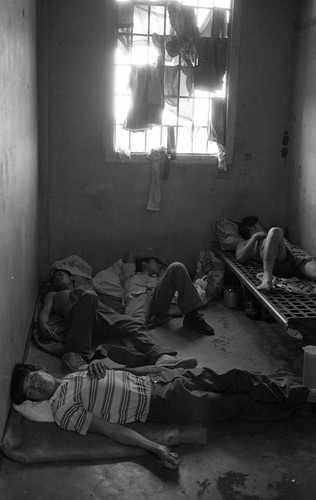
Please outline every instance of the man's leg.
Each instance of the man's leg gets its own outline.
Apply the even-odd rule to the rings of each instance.
[[[263,265],[263,276],[261,285],[258,286],[258,290],[267,291],[271,290],[273,285],[272,280],[273,269],[276,262],[285,262],[287,258],[287,252],[284,240],[283,232],[281,228],[275,227],[270,229],[265,240],[263,247],[261,256]]]
[[[129,348],[132,346],[136,352],[142,354],[144,358],[132,356],[128,351],[121,348],[110,348],[108,354],[111,359],[119,363],[132,365],[134,360],[138,366],[141,364],[152,364],[189,367],[197,365],[197,361],[193,358],[186,360],[182,360],[177,357],[175,351],[170,350],[166,350],[151,341],[150,336],[150,332],[144,324],[125,314],[119,314],[102,304],[99,304],[96,315],[98,332],[102,333],[106,327],[122,340]]]
[[[150,303],[154,293],[151,289],[150,291],[145,292],[129,299],[128,300],[125,305],[124,313],[128,316],[132,317],[141,322],[146,324],[149,317]]]
[[[164,422],[168,421],[182,423],[204,422],[214,420],[221,420],[236,417],[244,420],[253,421],[273,420],[290,416],[296,409],[310,401],[310,389],[284,378],[272,379],[264,375],[260,375],[237,369],[231,370],[223,374],[219,374],[208,368],[197,368],[193,370],[175,370],[166,382],[166,375],[161,380],[155,376],[151,376],[154,380],[152,392],[152,399],[148,421]]]
[[[316,281],[316,259],[306,259],[306,261],[304,261],[300,264],[299,269],[300,276],[305,279],[311,280],[312,281]]]
[[[98,298],[96,293],[90,290],[86,290],[80,297],[73,307],[72,312],[72,319],[70,331],[64,351],[63,361],[67,368],[72,371],[83,370],[87,369],[87,364],[82,357],[89,358],[91,354],[91,343],[96,311],[98,304]]]
[[[178,305],[181,313],[185,315],[184,324],[188,327],[194,329],[200,333],[211,335],[214,333],[213,329],[198,315],[197,310],[203,306],[202,302],[186,268],[182,263],[176,262],[169,265],[157,287],[151,305],[151,313],[157,317],[166,315],[170,307],[173,298],[176,291],[178,292]]]

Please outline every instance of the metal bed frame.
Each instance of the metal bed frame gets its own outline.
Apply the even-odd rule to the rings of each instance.
[[[230,270],[240,281],[276,319],[279,323],[289,329],[300,329],[300,327],[305,327],[309,328],[316,327],[316,296],[309,296],[305,294],[292,293],[283,289],[275,289],[265,294],[260,292],[257,287],[262,282],[256,275],[262,271],[262,267],[258,264],[254,263],[244,264],[239,263],[232,252],[223,252],[216,243],[213,247],[214,252],[221,258]],[[297,247],[293,247],[296,249],[295,253],[305,255],[305,253]]]

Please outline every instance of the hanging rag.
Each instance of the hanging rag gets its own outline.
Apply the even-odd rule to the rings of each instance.
[[[132,66],[129,85],[132,94],[131,99],[131,106],[129,110],[125,121],[124,128],[131,131],[138,131],[150,129],[155,125],[161,125],[164,106],[163,81],[163,71],[161,66],[153,66],[146,65],[142,66]]]
[[[200,35],[201,37],[205,37],[228,38],[228,29],[227,10],[220,8],[215,8],[210,10],[208,14],[202,23],[199,27]]]
[[[225,171],[227,170],[226,151],[224,146],[225,142],[225,134],[226,112],[226,104],[224,99],[212,99],[212,109],[210,122],[209,127],[208,140],[212,141],[217,143],[217,150],[218,168]]]
[[[133,27],[134,4],[130,3],[124,3],[119,2],[117,5],[117,24],[119,28]]]
[[[195,12],[193,7],[183,6],[177,2],[170,2],[168,9],[170,24],[176,34],[178,45],[179,43],[180,52],[182,57],[188,66],[193,66],[195,58],[197,42],[199,36],[199,32],[196,21]],[[173,41],[171,50],[175,51],[176,46]]]
[[[198,42],[197,58],[197,62],[194,73],[194,79],[195,89],[214,92],[222,87],[223,83],[223,79],[227,66],[227,62],[228,38],[211,38],[201,37]]]
[[[162,166],[167,155],[166,148],[160,146],[160,147],[152,149],[150,153],[146,156],[152,160],[151,181],[148,199],[146,209],[152,211],[159,211],[161,202],[161,184],[162,170]]]

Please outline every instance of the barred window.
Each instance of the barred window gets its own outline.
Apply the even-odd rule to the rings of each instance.
[[[172,156],[218,155],[219,148],[224,148],[227,143],[228,91],[229,84],[232,14],[232,0],[184,0],[180,1],[154,0],[116,0],[117,14],[114,97],[114,149],[118,151],[122,150],[132,154],[145,154],[153,148],[165,147]]]

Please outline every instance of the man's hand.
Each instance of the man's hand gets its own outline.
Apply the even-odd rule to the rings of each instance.
[[[47,324],[40,316],[38,319],[38,325],[40,329],[40,330],[45,336],[45,338],[55,338],[56,336],[54,329]]]
[[[257,231],[259,232],[254,233],[254,237],[255,237],[257,241],[264,239],[267,237],[267,233],[264,231]]]
[[[173,470],[177,470],[180,464],[180,459],[178,454],[174,452],[171,452],[167,447],[163,445],[159,445],[159,446],[156,452],[155,452],[158,458],[159,462],[165,468],[166,468]]]
[[[98,359],[99,360],[94,360],[90,362],[88,366],[88,370],[87,370],[90,377],[100,379],[105,377],[107,369],[108,370],[109,369],[103,361]]]

